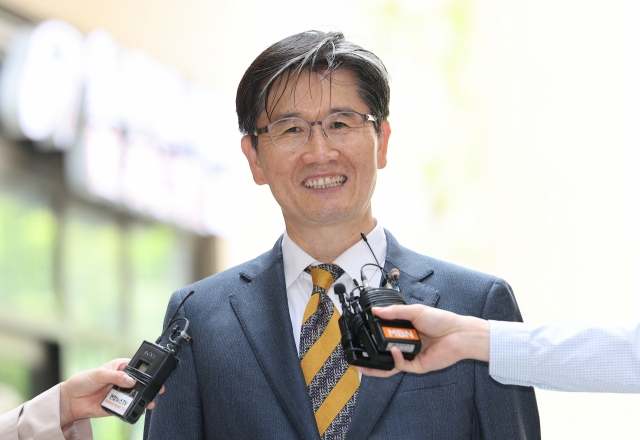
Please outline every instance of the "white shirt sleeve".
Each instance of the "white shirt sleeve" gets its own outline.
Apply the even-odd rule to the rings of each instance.
[[[60,424],[60,389],[57,385],[10,412],[0,417],[0,439],[6,440],[93,440],[91,425],[89,420],[83,420],[77,421],[61,429]]]
[[[501,383],[536,387],[549,390],[570,391],[632,393],[640,393],[640,324],[626,326],[622,325],[592,325],[576,323],[554,324],[535,326],[512,322],[490,321],[490,353],[489,372],[493,378]]]

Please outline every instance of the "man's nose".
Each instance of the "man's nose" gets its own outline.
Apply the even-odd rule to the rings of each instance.
[[[303,156],[305,163],[317,163],[322,164],[337,159],[339,154],[336,148],[337,145],[330,139],[320,123],[315,123],[311,130],[311,137],[303,148],[307,150]]]

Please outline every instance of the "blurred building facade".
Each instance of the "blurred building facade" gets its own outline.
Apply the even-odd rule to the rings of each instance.
[[[72,173],[95,176],[109,167],[107,157],[99,157],[93,171],[81,164],[72,170],[73,153],[69,149],[81,147],[73,140],[68,148],[42,144],[52,139],[25,139],[11,131],[9,117],[5,112],[0,140],[0,368],[0,412],[4,412],[50,387],[77,371],[95,367],[112,358],[131,356],[143,339],[153,340],[161,331],[162,320],[171,290],[207,276],[216,271],[214,239],[187,219],[179,226],[173,218],[161,221],[149,212],[82,192],[82,188],[74,187]],[[39,24],[7,8],[0,8],[0,51],[3,55],[3,74],[7,73],[8,57],[15,55],[15,43],[21,32],[32,32]],[[105,419],[93,423],[97,438],[121,439],[140,436],[141,423],[132,428],[118,421]],[[141,182],[130,182],[144,191],[144,181],[154,179],[148,169],[140,168]],[[29,125],[27,118],[35,116],[35,125],[39,124],[37,109],[29,108],[27,102],[27,111],[20,122]],[[69,126],[81,136],[82,123],[75,119]],[[40,110],[48,104],[42,92],[36,105]],[[55,66],[44,66],[44,74],[55,77]],[[10,91],[4,87],[2,99],[6,105]],[[64,57],[65,46],[59,46],[57,56]],[[151,197],[143,193],[139,196],[143,202]],[[167,201],[170,196],[166,190],[161,196]],[[53,114],[61,114],[63,109],[54,109]],[[195,215],[187,206],[183,211]],[[87,182],[75,183],[86,188]],[[13,87],[20,88],[17,80]]]

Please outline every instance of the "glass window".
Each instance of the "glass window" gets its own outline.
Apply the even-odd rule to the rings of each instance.
[[[122,234],[113,216],[106,212],[97,211],[78,204],[71,207],[66,215],[63,250],[63,283],[66,318],[71,322],[76,330],[115,336],[123,335],[126,330],[126,316],[121,316],[119,305],[119,297],[123,288],[122,265],[127,263],[122,260]]]
[[[192,282],[185,268],[190,268],[190,259],[185,247],[185,242],[175,230],[169,226],[157,224],[147,225],[138,224],[130,230],[129,245],[131,260],[131,298],[132,314],[136,317],[131,323],[131,335],[141,343],[143,339],[152,341],[160,335],[169,298],[173,291],[187,285]]]
[[[2,306],[0,317],[4,313],[11,315],[22,313],[27,314],[30,320],[38,320],[55,321],[59,316],[59,304],[54,291],[54,252],[56,232],[56,219],[54,214],[38,196],[38,191],[17,187],[15,181],[10,188],[7,183],[0,179],[0,302]]]

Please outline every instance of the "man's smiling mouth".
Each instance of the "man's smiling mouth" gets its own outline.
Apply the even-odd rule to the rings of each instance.
[[[329,188],[339,186],[343,184],[347,180],[346,176],[336,176],[332,177],[320,178],[316,180],[307,180],[301,184],[307,188],[314,189],[318,189]]]

